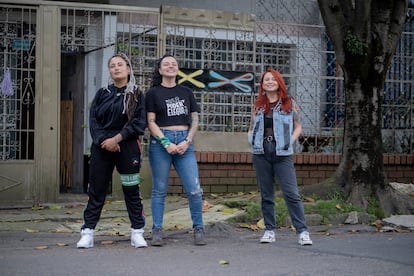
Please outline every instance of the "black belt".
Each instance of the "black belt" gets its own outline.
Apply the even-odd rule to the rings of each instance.
[[[270,142],[274,141],[274,137],[272,136],[266,136],[265,138],[264,136],[264,141],[269,142]]]

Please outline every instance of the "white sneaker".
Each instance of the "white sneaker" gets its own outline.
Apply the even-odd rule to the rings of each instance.
[[[275,242],[275,232],[272,230],[266,230],[263,236],[260,240],[261,243],[268,243]]]
[[[94,246],[94,230],[92,229],[86,228],[81,230],[81,238],[78,242],[77,244],[77,248],[90,248]]]
[[[307,231],[302,231],[304,232],[300,233],[299,237],[299,241],[298,241],[300,245],[312,245],[313,243],[311,239],[310,240],[309,232]]]
[[[146,247],[147,247],[147,243],[144,238],[143,235],[144,231],[141,227],[141,229],[131,229],[131,245],[137,248]]]

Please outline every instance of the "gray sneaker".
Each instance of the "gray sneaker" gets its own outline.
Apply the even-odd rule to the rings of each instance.
[[[151,245],[154,246],[162,246],[163,244],[163,236],[162,229],[160,228],[153,228],[152,231],[152,238]]]
[[[204,245],[206,244],[205,239],[205,235],[204,228],[202,227],[196,227],[193,229],[194,235],[194,241],[195,245]]]

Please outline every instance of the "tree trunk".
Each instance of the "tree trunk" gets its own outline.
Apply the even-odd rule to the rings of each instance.
[[[350,202],[365,209],[374,206],[383,208],[384,214],[398,212],[402,213],[413,212],[412,202],[398,203],[401,198],[390,189],[384,171],[383,162],[382,131],[382,106],[385,78],[390,64],[403,29],[408,5],[408,0],[347,1],[343,0],[318,0],[321,13],[329,36],[334,46],[337,62],[341,67],[344,75],[345,109],[344,139],[342,160],[335,174],[337,184],[343,189],[345,197]]]
[[[365,66],[362,70],[354,67],[353,63],[368,64],[367,58],[359,57],[349,57],[343,69],[345,77],[345,115],[344,138],[342,162],[337,170],[337,182],[344,190],[344,195],[354,204],[366,208],[368,205],[368,200],[373,195],[377,189],[384,189],[386,185],[385,176],[383,170],[383,154],[381,133],[382,125],[382,109],[381,109],[383,89],[383,83],[384,76],[378,74],[374,72],[367,74],[360,71],[370,69]],[[352,58],[355,62],[350,62]]]

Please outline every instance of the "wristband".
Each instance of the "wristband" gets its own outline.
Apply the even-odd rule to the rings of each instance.
[[[168,137],[161,137],[157,136],[156,139],[164,148],[167,148],[171,143],[171,142]]]
[[[185,138],[185,142],[188,144],[191,144],[191,140],[190,140],[187,138]]]

